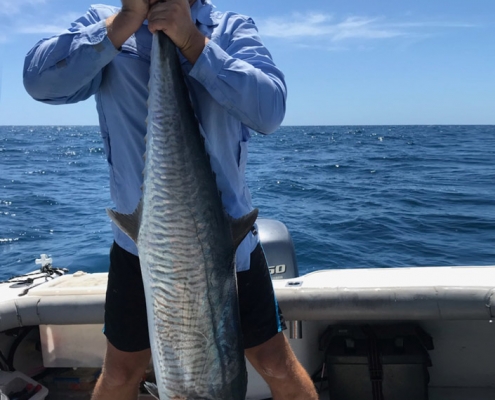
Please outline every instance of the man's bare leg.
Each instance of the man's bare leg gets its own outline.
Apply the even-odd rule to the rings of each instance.
[[[118,350],[107,341],[107,350],[101,375],[95,387],[92,400],[136,400],[138,396],[139,384],[150,362],[151,352],[149,349],[137,352],[128,353]]]
[[[270,388],[274,400],[318,400],[319,398],[314,385],[309,376],[297,359],[292,350],[284,334],[279,333],[266,342],[258,346],[245,350],[246,356],[252,365],[268,384]]]
[[[295,356],[288,342],[283,333],[279,333],[263,344],[246,350],[246,356],[253,366],[269,385],[274,400],[319,400],[313,383],[308,375]],[[149,349],[143,351],[130,353],[119,351],[107,341],[107,351],[101,375],[96,385],[93,395],[92,400],[137,400],[139,384],[149,364],[151,353]]]

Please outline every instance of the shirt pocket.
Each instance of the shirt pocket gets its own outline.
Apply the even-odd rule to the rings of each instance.
[[[245,174],[246,167],[248,155],[248,143],[251,136],[250,130],[245,127],[246,126],[241,125],[241,136],[239,144],[239,170],[241,174]]]
[[[111,151],[110,138],[108,132],[106,132],[102,130],[101,132],[101,136],[102,138],[106,156],[108,164],[111,166],[113,165],[112,162]]]
[[[97,92],[96,99],[97,109],[99,117],[101,137],[102,139],[105,152],[107,161],[111,168],[113,166],[112,161],[112,153],[111,148],[110,137],[107,126],[106,122],[106,118],[100,94]]]
[[[147,27],[143,25],[138,31],[134,34],[122,45],[121,50],[120,56],[128,57],[132,58],[139,59],[146,62],[150,62],[151,45],[152,41],[152,36]]]
[[[238,165],[240,174],[243,175],[245,174],[248,155],[248,140],[241,140],[239,146],[239,160]]]

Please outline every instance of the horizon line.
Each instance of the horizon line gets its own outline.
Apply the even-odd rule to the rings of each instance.
[[[401,124],[314,124],[310,125],[306,124],[283,124],[278,128],[289,127],[311,127],[330,126],[334,127],[357,126],[495,126],[495,123],[459,123],[417,123],[413,124],[407,123]],[[99,125],[91,124],[86,125],[78,124],[0,124],[0,127],[69,127],[95,127],[99,128]],[[249,129],[254,130],[250,128]]]

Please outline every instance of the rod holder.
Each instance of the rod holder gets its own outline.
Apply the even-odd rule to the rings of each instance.
[[[288,321],[289,329],[289,335],[290,339],[302,339],[302,321]]]

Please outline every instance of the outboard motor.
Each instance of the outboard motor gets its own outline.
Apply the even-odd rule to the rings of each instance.
[[[294,245],[290,234],[287,228],[282,222],[271,219],[258,219],[257,224],[260,237],[260,241],[264,250],[267,260],[271,276],[273,280],[295,278],[299,276],[299,272],[296,259]],[[292,339],[302,339],[302,321],[286,321],[289,331],[289,337]]]
[[[299,272],[296,259],[294,245],[290,234],[286,226],[281,222],[276,220],[259,218],[256,223],[257,223],[261,243],[266,256],[272,279],[287,279],[294,278],[299,276]]]

